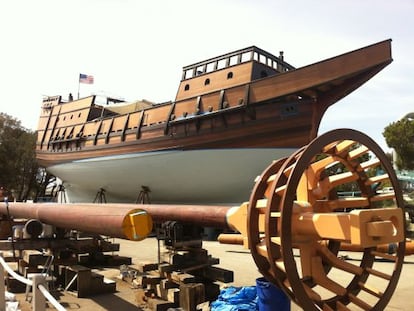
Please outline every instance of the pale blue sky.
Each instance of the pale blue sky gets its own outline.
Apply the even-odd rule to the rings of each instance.
[[[393,54],[394,62],[358,90],[329,109],[322,121],[320,132],[341,127],[358,129],[372,137],[387,150],[382,134],[384,127],[414,109],[414,42],[414,1],[410,0],[357,0],[337,1],[329,0],[250,1],[244,0],[176,1],[104,0],[6,0],[0,2],[0,17],[1,41],[0,64],[1,93],[0,110],[20,120],[24,126],[34,130],[37,125],[42,95],[58,95],[77,94],[79,72],[95,76],[95,85],[81,85],[81,96],[97,93],[104,93],[129,100],[146,99],[156,102],[174,100],[183,66],[241,48],[254,45],[277,55],[282,49],[285,53],[285,60],[298,67],[353,50],[389,38],[393,39]]]

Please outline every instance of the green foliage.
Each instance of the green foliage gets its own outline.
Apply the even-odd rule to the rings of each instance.
[[[13,192],[14,197],[19,200],[23,200],[32,198],[36,195],[38,187],[36,180],[36,175],[38,171],[38,167],[35,156],[36,134],[22,127],[20,121],[4,113],[0,113],[0,186],[6,188],[9,192]]]
[[[385,127],[383,134],[384,137],[388,146],[394,149],[398,156],[396,162],[397,167],[402,170],[404,169],[409,170],[414,169],[414,120],[408,118],[404,118],[400,120],[392,123]]]

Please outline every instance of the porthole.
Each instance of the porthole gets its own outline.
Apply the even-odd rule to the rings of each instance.
[[[233,72],[229,72],[227,75],[227,79],[232,79],[233,77]]]
[[[186,84],[184,88],[185,91],[188,91],[190,88],[189,84]]]
[[[207,78],[204,83],[205,87],[206,86],[210,84],[210,80],[211,79]]]

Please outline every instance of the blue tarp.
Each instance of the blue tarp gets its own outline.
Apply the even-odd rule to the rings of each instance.
[[[235,287],[231,286],[221,291],[218,299],[211,304],[211,311],[258,311],[257,295],[256,286],[240,287]]]

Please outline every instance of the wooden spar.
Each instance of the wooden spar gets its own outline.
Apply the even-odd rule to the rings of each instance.
[[[217,239],[219,243],[224,244],[230,244],[243,245],[245,239],[242,234],[220,234]],[[341,251],[354,252],[364,252],[364,248],[360,246],[347,243],[341,243],[340,248]],[[385,244],[379,245],[375,249],[383,253],[387,253],[391,254],[397,250],[398,246],[397,244]],[[406,239],[405,255],[414,255],[414,240]],[[297,245],[294,245],[295,248],[298,248]]]
[[[187,223],[191,223],[201,226],[228,229],[235,229],[243,234],[223,234],[219,236],[219,242],[225,244],[243,244],[245,234],[243,221],[239,218],[235,220],[235,213],[244,214],[243,205],[239,207],[200,205],[169,205],[147,204],[140,205],[132,204],[118,204],[114,203],[98,204],[88,203],[84,204],[34,203],[10,203],[8,208],[10,215],[16,218],[36,219],[43,223],[66,229],[72,229],[126,239],[135,240],[142,240],[152,231],[152,222],[159,223],[172,220]],[[346,243],[341,243],[341,250],[348,251],[362,251],[363,247]],[[7,205],[0,205],[0,214],[7,215]],[[130,217],[139,217],[131,223]],[[414,253],[411,248],[409,254]],[[388,245],[379,246],[388,248]],[[136,232],[135,236],[130,232]]]
[[[53,204],[25,203],[10,203],[7,207],[7,203],[0,205],[0,213],[6,216],[9,215],[17,218],[36,219],[43,223],[66,229],[73,229],[91,233],[132,240],[140,240],[145,239],[152,229],[152,223],[151,216],[136,205],[130,205],[125,207],[119,206],[114,207],[104,205],[92,204]]]

